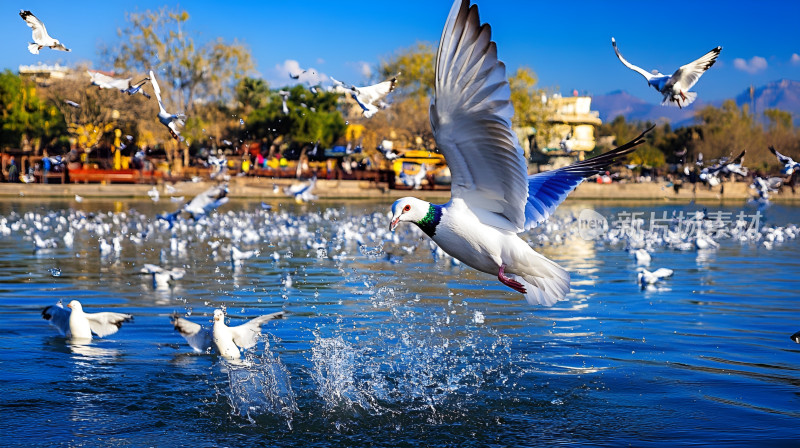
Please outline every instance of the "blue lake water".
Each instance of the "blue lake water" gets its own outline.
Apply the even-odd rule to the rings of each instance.
[[[661,446],[665,445],[798,446],[800,439],[800,346],[788,337],[800,329],[798,239],[775,242],[770,250],[761,243],[723,239],[715,251],[656,249],[648,268],[670,267],[675,273],[656,287],[642,290],[636,282],[636,262],[622,244],[586,240],[566,231],[576,223],[567,218],[588,207],[611,219],[630,213],[695,212],[700,206],[654,204],[594,205],[568,201],[559,212],[558,229],[526,235],[539,250],[572,272],[572,293],[552,308],[535,307],[490,276],[433,255],[427,238],[409,224],[386,237],[388,203],[361,202],[273,205],[273,211],[263,210],[259,202],[232,201],[211,218],[170,231],[151,217],[178,207],[162,198],[161,202],[5,201],[0,209],[0,303],[1,446],[553,446]],[[213,355],[195,354],[169,322],[174,312],[209,327],[213,309],[224,306],[234,325],[249,317],[285,310],[289,317],[264,325],[264,338],[243,363],[229,363]],[[40,315],[41,308],[59,301],[80,300],[86,311],[120,311],[136,316],[115,334],[83,345],[62,338]],[[145,263],[187,268],[187,276],[164,287],[137,273]],[[800,208],[773,204],[760,211],[760,225],[779,226],[800,222]],[[259,249],[260,255],[232,266],[225,248],[233,241],[240,249]],[[709,212],[755,215],[757,209],[744,205],[706,205]],[[122,252],[100,256],[98,238],[121,237]],[[32,234],[56,238],[57,248],[33,251]],[[62,242],[67,230],[75,236],[71,247]]]

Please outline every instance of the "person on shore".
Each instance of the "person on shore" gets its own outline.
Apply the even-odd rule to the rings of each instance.
[[[48,176],[51,170],[52,166],[50,159],[46,150],[43,152],[42,165],[42,183],[48,183]]]
[[[8,181],[14,183],[19,182],[19,169],[16,164],[14,155],[9,158],[8,175]]]

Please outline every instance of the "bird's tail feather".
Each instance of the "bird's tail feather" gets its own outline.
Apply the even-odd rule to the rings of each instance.
[[[30,53],[35,54],[39,54],[39,45],[35,43],[29,43],[27,47]]]
[[[558,265],[553,263],[550,271],[547,276],[531,276],[521,277],[517,275],[508,275],[523,284],[526,290],[525,297],[529,304],[534,305],[553,306],[557,301],[564,300],[570,289],[570,274]]]
[[[679,98],[673,102],[671,95],[666,95],[662,103],[662,106],[671,106],[683,108],[688,106],[692,104],[695,100],[697,96],[697,92],[684,92],[686,99]]]

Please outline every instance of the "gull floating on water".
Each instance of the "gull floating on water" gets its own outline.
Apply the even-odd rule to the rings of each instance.
[[[186,117],[184,114],[171,114],[166,111],[163,105],[160,88],[156,78],[154,72],[150,69],[149,76],[159,107],[158,119],[163,125],[167,127],[171,135],[178,140],[182,140],[177,126],[184,126]]]
[[[477,8],[467,0],[457,0],[453,5],[443,31],[435,63],[435,89],[430,119],[437,146],[445,156],[452,178],[452,198],[446,205],[436,205],[411,197],[401,198],[392,205],[390,231],[403,221],[415,223],[447,253],[474,269],[497,276],[502,283],[523,294],[530,304],[551,305],[565,297],[570,288],[568,271],[534,251],[518,234],[545,221],[574,188],[588,176],[596,174],[643,142],[643,133],[630,142],[603,155],[556,170],[528,176],[526,159],[511,125],[513,110],[504,64],[497,59],[496,45],[491,39],[490,25],[480,25]]]
[[[690,105],[697,97],[697,93],[689,91],[697,82],[704,72],[713,66],[721,51],[721,46],[716,47],[700,58],[688,64],[682,66],[671,75],[665,75],[656,70],[650,73],[639,67],[628,62],[621,54],[617,47],[616,40],[612,36],[612,44],[615,52],[620,61],[628,68],[644,76],[648,83],[663,95],[662,105],[676,105],[680,108]]]
[[[63,308],[61,302],[44,308],[41,316],[60,331],[63,336],[79,339],[91,339],[93,334],[103,337],[116,333],[124,322],[130,322],[134,318],[129,314],[110,312],[88,313],[83,311],[81,303],[73,299],[67,306],[70,310]]]
[[[154,288],[167,287],[170,280],[178,280],[184,277],[186,271],[182,268],[173,268],[168,270],[156,265],[150,264],[144,264],[140,271],[140,272],[151,275]]]
[[[52,38],[47,32],[46,28],[42,21],[40,20],[29,11],[25,10],[20,10],[19,15],[32,30],[32,37],[35,43],[28,43],[28,50],[33,54],[39,54],[39,52],[42,48],[47,47],[56,50],[70,52],[71,50],[67,48],[56,39]]]
[[[214,346],[220,355],[229,359],[239,359],[241,355],[240,348],[247,349],[255,346],[261,331],[261,325],[271,320],[284,318],[285,312],[278,312],[258,317],[238,326],[227,326],[224,321],[226,315],[218,308],[214,313],[212,330],[210,331],[200,325],[175,315],[172,320],[173,325],[187,341],[194,350],[201,353],[208,352]]]
[[[661,279],[672,276],[675,272],[673,270],[665,268],[660,268],[652,272],[651,272],[641,267],[637,269],[638,273],[637,278],[638,282],[643,288],[647,285],[651,285],[656,283],[660,281]]]

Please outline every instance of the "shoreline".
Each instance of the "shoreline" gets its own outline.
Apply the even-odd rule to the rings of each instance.
[[[673,201],[677,202],[746,200],[753,197],[755,192],[744,182],[725,182],[725,194],[720,196],[719,187],[711,189],[699,184],[694,198],[690,187],[682,188],[677,195],[673,188],[665,183],[623,183],[601,184],[584,182],[569,195],[567,199],[580,200],[623,201],[637,200],[646,201]],[[166,192],[165,184],[36,184],[0,183],[0,198],[71,198],[78,195],[88,199],[149,199],[147,192],[156,187],[162,197],[185,196],[187,200],[217,183],[209,181],[197,182],[179,182],[172,185],[177,191],[171,194]],[[314,193],[321,199],[375,199],[392,200],[406,196],[414,196],[431,200],[447,200],[450,196],[450,190],[392,190],[368,181],[318,179]],[[299,181],[292,179],[278,179],[254,177],[234,177],[229,182],[229,196],[233,199],[290,199],[281,190]],[[771,202],[800,202],[800,192],[793,195],[790,188],[783,188],[782,192],[771,195]]]

